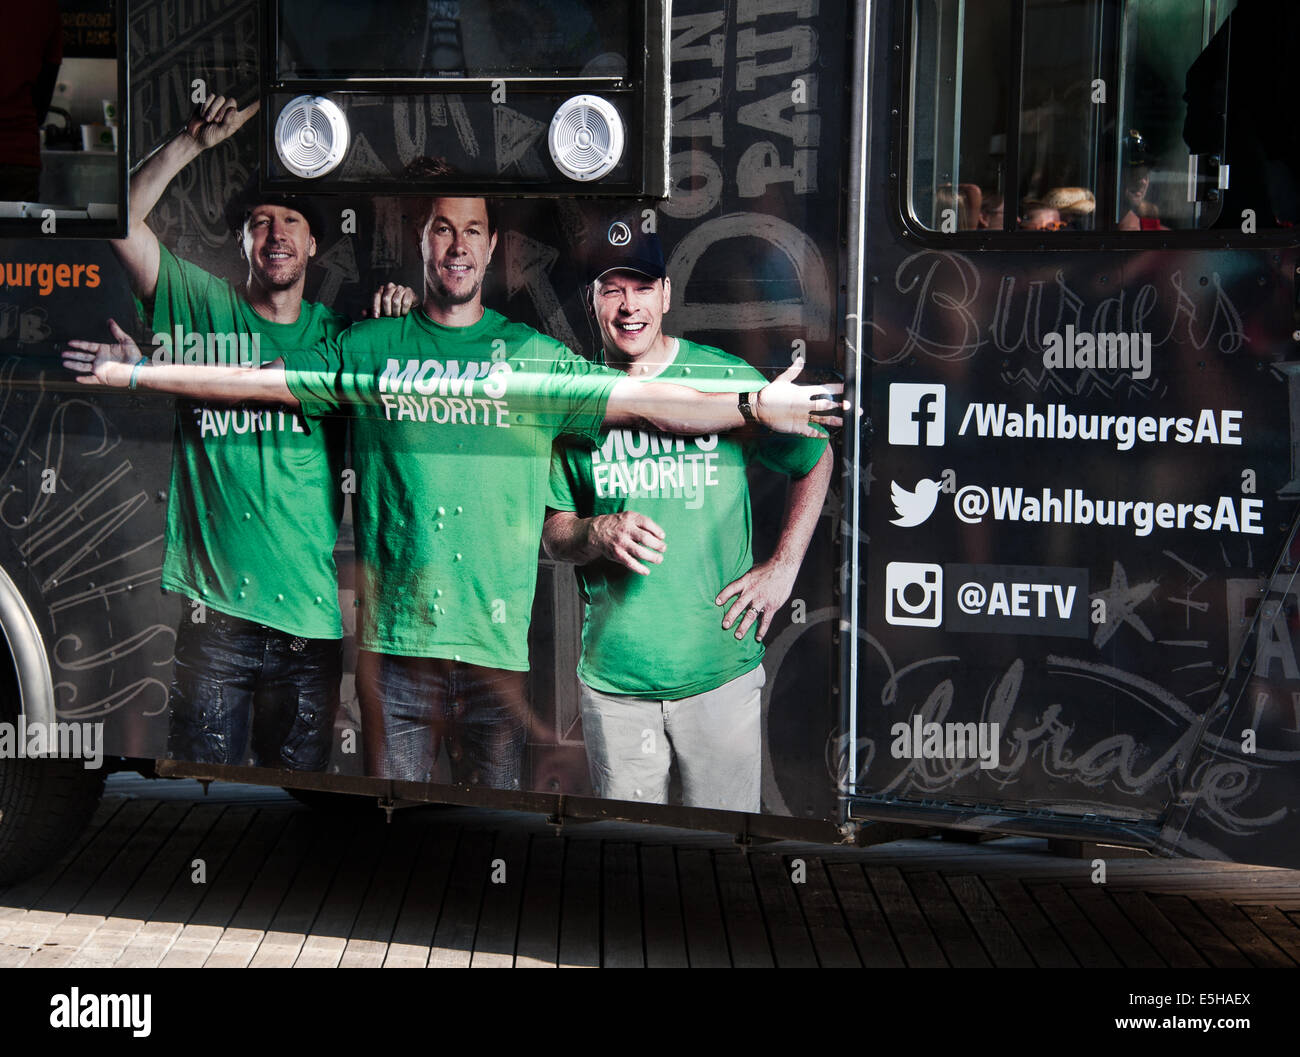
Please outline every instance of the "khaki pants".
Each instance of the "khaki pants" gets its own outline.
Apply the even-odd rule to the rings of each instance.
[[[711,691],[674,701],[606,694],[579,683],[584,737],[595,794],[606,799],[660,803],[667,802],[670,770],[675,760],[681,779],[684,805],[756,813],[760,810],[761,760],[761,692],[766,678],[761,666]]]

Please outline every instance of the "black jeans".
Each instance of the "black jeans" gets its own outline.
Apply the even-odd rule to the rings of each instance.
[[[305,639],[245,620],[208,610],[203,624],[183,618],[177,634],[173,683],[171,688],[168,757],[193,762],[238,765],[248,762],[251,736],[251,755],[254,765],[306,771],[323,771],[328,767],[339,700],[342,665],[341,639]]]

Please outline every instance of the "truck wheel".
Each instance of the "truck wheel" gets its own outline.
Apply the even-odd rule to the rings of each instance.
[[[2,759],[0,763],[0,886],[12,884],[28,877],[53,864],[68,850],[87,824],[101,796],[105,777],[103,769],[86,770],[81,760],[51,759]]]

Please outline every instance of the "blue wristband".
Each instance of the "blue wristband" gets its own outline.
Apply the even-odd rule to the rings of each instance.
[[[129,389],[134,391],[137,387],[139,372],[149,361],[147,356],[142,355],[133,368],[129,381]]]

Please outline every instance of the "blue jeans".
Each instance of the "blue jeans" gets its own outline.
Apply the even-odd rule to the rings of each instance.
[[[201,763],[244,765],[251,755],[254,765],[304,771],[325,771],[329,765],[335,717],[339,706],[342,665],[341,639],[306,639],[242,619],[208,610],[203,624],[183,618],[177,633],[167,749],[169,758]]]
[[[357,682],[367,775],[426,783],[432,781],[435,762],[442,746],[446,745],[453,783],[511,790],[521,789],[522,760],[529,714],[525,673],[484,667],[438,658],[417,658],[361,651],[358,659]]]

